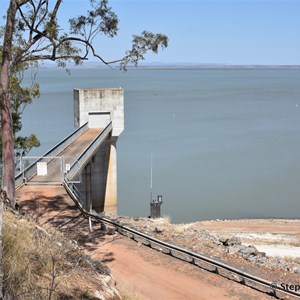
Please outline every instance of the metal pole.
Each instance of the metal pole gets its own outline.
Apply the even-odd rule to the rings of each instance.
[[[61,180],[63,183],[65,175],[64,170],[65,172],[65,160],[64,156],[61,156]]]
[[[152,179],[153,175],[153,155],[151,152],[151,160],[150,175],[150,202],[152,202],[153,198],[152,192],[153,182],[153,177]]]

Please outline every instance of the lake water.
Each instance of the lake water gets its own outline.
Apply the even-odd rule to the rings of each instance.
[[[64,70],[50,69],[39,70],[38,77],[41,87],[42,97],[26,108],[23,119],[23,134],[36,133],[43,146],[32,151],[31,155],[42,154],[73,130],[73,88],[106,87],[122,87],[125,91],[125,130],[118,140],[118,211],[120,215],[149,216],[151,153],[153,157],[153,195],[163,194],[162,214],[171,216],[173,222],[188,222],[207,219],[242,218],[300,218],[300,70],[160,70],[140,69],[123,72],[117,70],[89,69],[72,70],[70,76]]]

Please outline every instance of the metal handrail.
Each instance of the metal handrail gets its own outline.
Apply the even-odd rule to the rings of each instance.
[[[112,122],[110,122],[100,133],[93,141],[89,146],[79,157],[76,162],[72,164],[68,173],[67,172],[68,179],[70,179],[74,178],[79,171],[79,169],[75,167],[78,163],[82,169],[87,163],[91,156],[93,156],[97,150],[99,146],[105,139],[111,131],[112,129]]]
[[[74,141],[84,132],[88,129],[88,122],[87,122],[79,128],[70,134],[68,136],[53,147],[42,156],[40,157],[15,177],[15,184],[17,189],[24,181],[24,176],[27,177],[28,172],[32,171],[30,172],[33,174],[35,173],[34,170],[36,167],[37,162],[41,161],[44,157],[54,157],[58,154]]]
[[[124,234],[123,231],[128,232],[132,235],[133,240],[135,236],[139,237],[147,241],[147,245],[157,250],[157,248],[152,247],[152,243],[164,247],[169,250],[168,254],[176,257],[172,251],[183,254],[187,255],[189,258],[188,262],[201,267],[196,263],[195,259],[209,264],[214,267],[214,272],[220,275],[229,279],[235,280],[222,274],[221,274],[219,269],[222,269],[230,273],[238,275],[241,277],[241,281],[236,281],[249,287],[254,288],[260,291],[265,293],[274,295],[277,299],[281,297],[275,292],[279,291],[285,295],[293,296],[300,300],[300,294],[294,291],[290,290],[286,290],[282,287],[278,285],[274,285],[274,282],[264,279],[243,271],[221,262],[201,254],[193,252],[178,246],[171,244],[148,235],[123,225],[119,223],[100,216],[94,213],[89,212],[83,207],[83,203],[78,201],[76,194],[71,190],[71,184],[65,180],[64,185],[67,191],[73,200],[80,210],[85,216],[92,217],[96,219],[112,225],[116,227],[119,233]],[[245,279],[255,283],[262,287],[267,288],[268,292],[255,287],[248,283]]]
[[[64,180],[63,182],[64,186],[68,189],[66,190],[72,194],[72,198],[76,199],[78,202],[82,207],[83,209],[84,200],[80,192],[76,186],[75,185],[75,184],[67,180]]]

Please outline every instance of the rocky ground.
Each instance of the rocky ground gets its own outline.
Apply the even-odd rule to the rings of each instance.
[[[169,220],[163,219],[155,220],[144,218],[130,218],[124,217],[120,219],[123,224],[165,241],[191,250],[194,252],[204,254],[210,257],[226,263],[230,265],[273,282],[279,283],[300,284],[300,252],[298,253],[300,249],[300,220],[228,220],[205,221],[186,224],[170,224]],[[265,252],[261,251],[267,245],[272,251],[272,256]],[[282,249],[284,246],[285,252],[279,251],[279,255],[274,249]]]

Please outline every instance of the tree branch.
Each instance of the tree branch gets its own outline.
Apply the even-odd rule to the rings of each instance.
[[[27,3],[31,1],[29,0],[18,0],[17,3],[17,9]]]
[[[38,30],[38,26],[43,22],[45,15],[46,17],[46,12],[43,16],[42,19],[35,28],[33,28],[34,24],[30,25],[25,16],[23,13],[21,13],[22,18],[25,23],[30,30],[30,37],[31,37],[25,45],[15,54],[14,65],[16,65],[23,60],[20,60],[24,53],[25,53],[37,42],[42,38],[46,38],[50,41],[52,45],[56,45],[53,39],[49,36],[49,34],[47,26],[43,29],[43,31]],[[62,2],[62,0],[57,0],[54,8],[51,14],[50,20],[48,21],[46,25],[52,24],[55,20],[57,15],[57,13]],[[40,7],[46,3],[48,6],[48,0],[44,1],[40,1],[38,7],[40,11]],[[32,33],[36,33],[36,35],[32,37]],[[28,0],[23,1],[28,2]],[[20,13],[22,11],[19,9]],[[45,10],[48,11],[48,9]]]
[[[36,20],[36,15],[37,17],[38,12],[42,7],[45,3],[46,5],[46,7],[45,12],[41,18],[40,20],[35,27],[37,29],[40,25],[45,19],[47,15],[48,9],[48,0],[46,1],[40,1],[38,7],[37,7],[35,15],[34,20]]]

